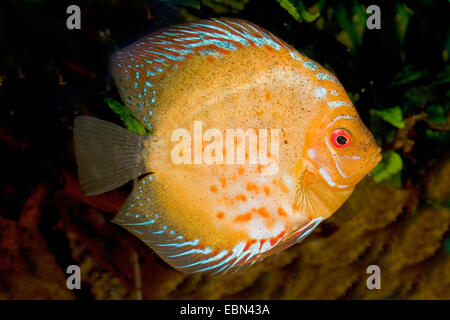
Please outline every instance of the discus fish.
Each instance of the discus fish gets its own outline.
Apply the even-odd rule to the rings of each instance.
[[[86,116],[77,117],[73,128],[81,189],[87,195],[95,195],[118,187],[131,180],[135,181],[132,192],[113,221],[136,235],[169,264],[180,271],[189,273],[204,272],[217,274],[234,271],[285,249],[304,239],[322,221],[334,213],[351,194],[355,186],[381,160],[380,149],[359,116],[343,87],[334,75],[269,32],[245,20],[221,18],[173,26],[153,33],[115,53],[111,59],[111,71],[122,99],[135,116],[153,134],[142,136],[105,121]]]

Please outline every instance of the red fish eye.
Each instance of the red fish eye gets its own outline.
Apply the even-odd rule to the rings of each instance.
[[[333,146],[337,148],[345,148],[349,146],[351,142],[351,137],[348,131],[347,131],[343,129],[337,129],[332,132],[330,139]]]

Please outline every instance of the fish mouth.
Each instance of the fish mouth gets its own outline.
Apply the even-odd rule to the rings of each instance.
[[[378,148],[375,154],[372,158],[370,162],[369,163],[369,168],[370,168],[369,172],[371,172],[377,165],[382,159],[382,155],[381,153],[382,149],[378,147]]]

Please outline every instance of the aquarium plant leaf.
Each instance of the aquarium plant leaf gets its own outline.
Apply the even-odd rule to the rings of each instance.
[[[161,0],[159,1],[164,2],[181,6],[190,7],[197,9],[197,10],[200,9],[200,4],[199,0]]]
[[[431,105],[427,107],[426,107],[425,111],[427,114],[427,121],[438,122],[446,122],[447,120],[447,112],[442,105]]]
[[[406,126],[403,120],[402,111],[400,107],[398,106],[394,106],[396,107],[386,109],[378,110],[373,110],[376,115],[380,117],[385,121],[398,128],[402,129]]]
[[[366,26],[366,21],[367,15],[365,10],[363,6],[354,1],[350,11],[347,6],[346,6],[341,3],[335,9],[335,13],[342,31],[337,35],[337,40],[343,44],[353,53],[355,53],[358,46],[362,45],[362,40]]]
[[[433,140],[437,141],[444,144],[450,144],[450,131],[439,131],[428,129],[426,129],[425,132],[425,136],[430,139]]]
[[[407,90],[404,94],[405,97],[415,104],[421,107],[423,107],[428,103],[434,100],[435,100],[435,93],[433,89],[428,86],[418,86]]]
[[[408,26],[410,18],[414,12],[404,4],[397,3],[395,17],[395,21],[397,36],[399,43],[403,45],[404,41],[404,39]]]
[[[302,1],[300,0],[294,1],[296,0],[278,0],[280,4],[280,6],[284,8],[295,20],[299,21],[299,22],[303,20],[308,23],[310,23],[314,21],[320,16],[320,12],[318,13],[313,14],[308,11]]]
[[[146,135],[150,133],[133,115],[129,109],[124,105],[112,98],[107,97],[104,100],[113,111],[120,116],[120,117],[127,129],[142,135]]]
[[[450,82],[450,65],[447,65],[444,70],[437,75],[435,84],[445,84]]]
[[[374,181],[378,183],[384,181],[391,179],[396,176],[401,178],[401,171],[403,168],[403,161],[400,155],[396,152],[392,150],[387,150],[383,155],[383,160],[376,166],[372,172],[373,177]]]
[[[408,83],[417,80],[421,78],[425,75],[425,72],[421,70],[414,70],[413,66],[406,66],[393,78],[392,83],[394,86],[399,85],[407,84]]]

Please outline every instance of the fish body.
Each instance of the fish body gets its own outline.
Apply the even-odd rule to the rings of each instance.
[[[143,38],[116,53],[111,60],[111,71],[123,100],[136,116],[153,134],[146,138],[98,120],[82,118],[75,122],[75,138],[81,185],[87,194],[96,194],[113,188],[145,173],[151,173],[137,181],[131,194],[113,221],[126,228],[146,243],[168,263],[182,272],[204,272],[221,273],[236,269],[278,252],[302,240],[324,219],[334,213],[351,194],[355,186],[380,160],[379,150],[371,134],[362,122],[340,82],[325,69],[268,32],[246,21],[234,19],[214,19],[170,27]],[[107,156],[100,145],[116,145],[115,154]],[[92,138],[100,128],[109,134],[100,135],[99,142]]]

